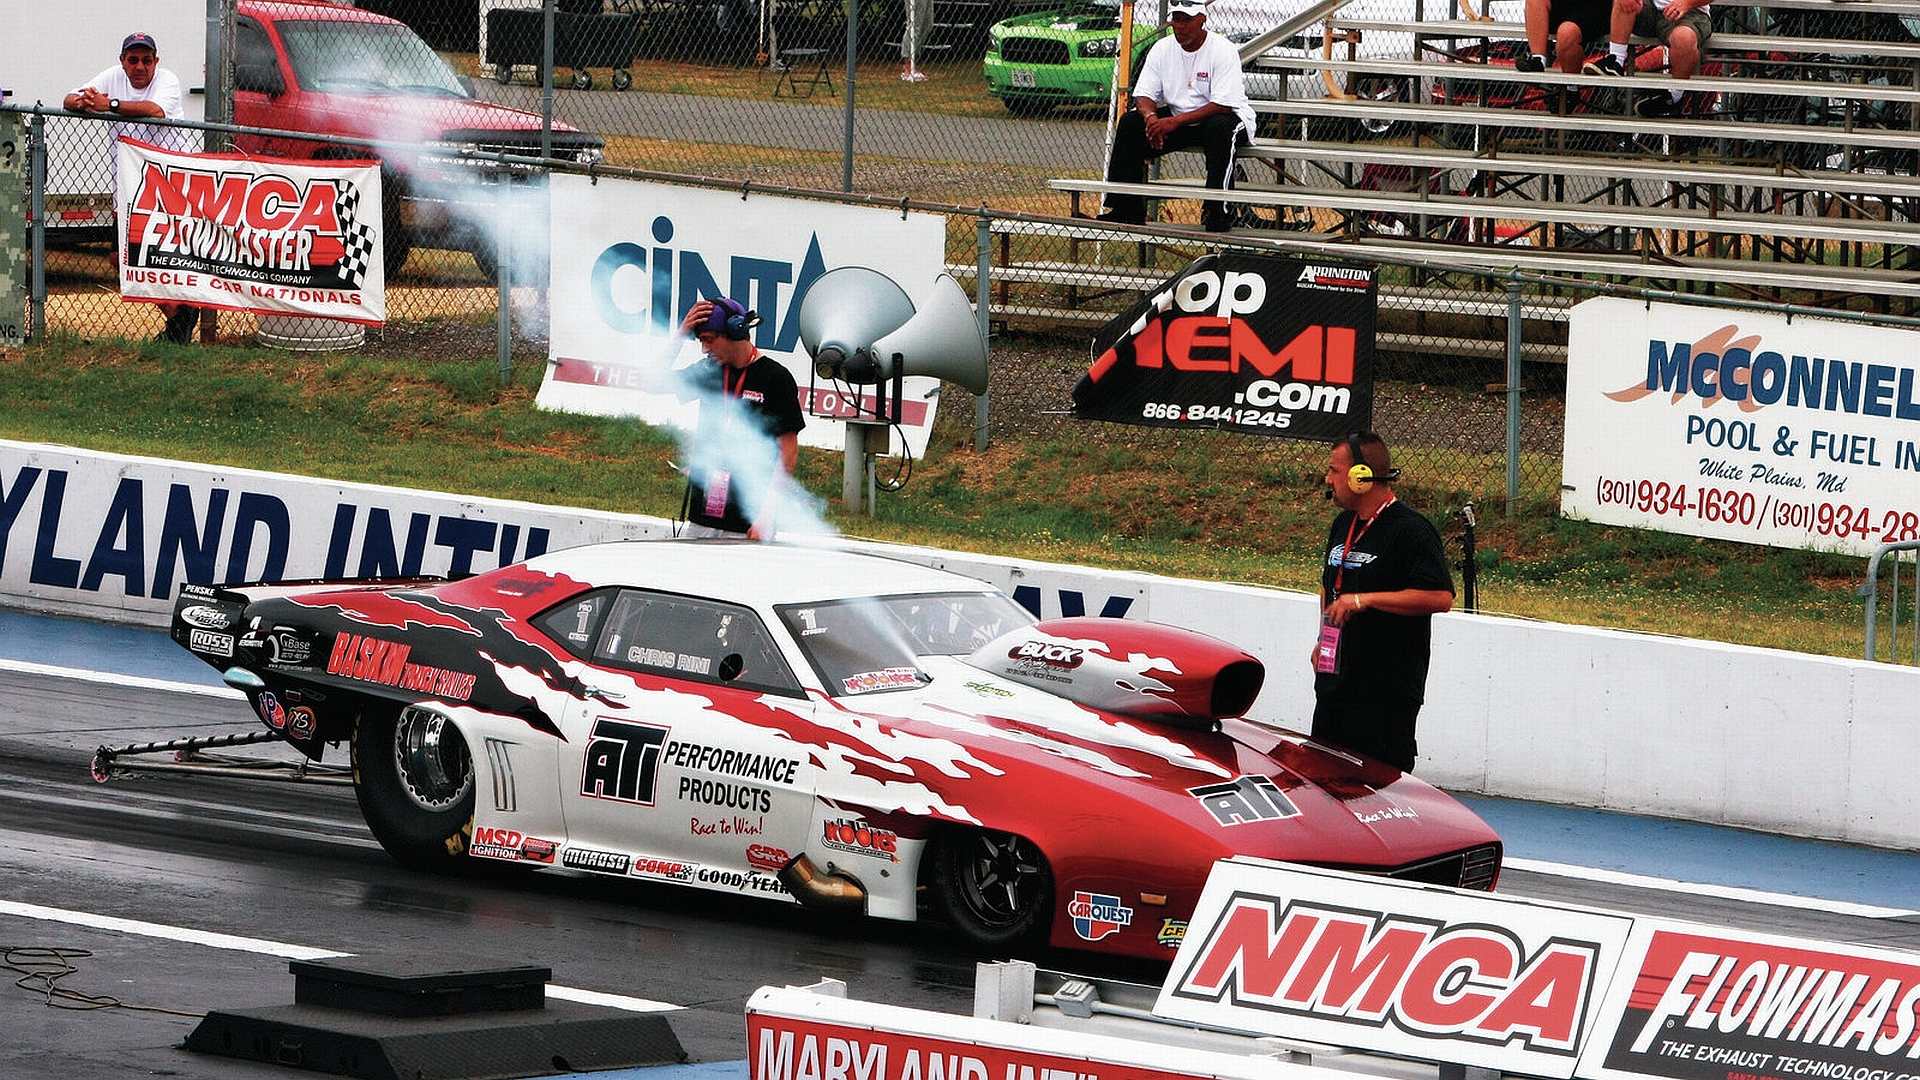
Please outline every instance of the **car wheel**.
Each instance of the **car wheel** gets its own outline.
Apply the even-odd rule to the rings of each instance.
[[[1045,932],[1054,895],[1051,873],[1043,854],[1030,840],[1010,833],[958,829],[938,836],[929,851],[932,904],[936,913],[945,919],[969,945],[982,950],[1000,950],[1031,944]]]
[[[1354,79],[1348,91],[1357,98],[1366,101],[1389,103],[1403,103],[1411,100],[1409,82],[1405,79],[1373,75],[1363,75]],[[1367,138],[1382,138],[1399,134],[1404,125],[1395,121],[1374,117],[1366,117],[1355,122],[1355,136]]]
[[[457,727],[442,714],[415,706],[396,709],[387,704],[366,708],[356,722],[350,746],[355,793],[370,830],[385,849],[401,864],[422,870],[449,869],[466,853],[474,816],[475,784],[472,756]]]

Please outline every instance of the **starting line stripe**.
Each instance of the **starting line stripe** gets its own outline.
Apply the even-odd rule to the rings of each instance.
[[[0,899],[0,914],[60,923],[224,949],[296,960],[315,960],[350,956],[355,954],[254,938]],[[552,984],[548,984],[545,992],[548,997],[636,1012],[662,1012],[682,1008],[675,1004]]]

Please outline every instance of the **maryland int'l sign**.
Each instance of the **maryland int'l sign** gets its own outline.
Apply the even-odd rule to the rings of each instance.
[[[1252,255],[1208,255],[1197,260],[1097,333],[1093,345],[1094,362],[1074,391],[1075,414],[1082,418],[1164,427],[1212,428],[1328,442],[1371,427],[1376,281],[1371,268]]]

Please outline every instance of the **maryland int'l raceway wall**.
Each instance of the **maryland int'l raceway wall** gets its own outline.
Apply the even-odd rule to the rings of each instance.
[[[1920,698],[1920,669],[1596,628],[1452,612],[1437,617],[1432,672],[1420,729],[1419,775],[1454,791],[1611,810],[1905,850],[1920,849],[1920,818],[1906,811],[1920,756],[1911,702]],[[0,441],[0,606],[140,625],[163,626],[182,582],[478,572],[584,542],[666,538],[671,524],[662,519],[467,497]],[[922,548],[823,540],[976,576],[1000,587],[1042,617],[1087,614],[1147,618],[1204,631],[1247,648],[1268,664],[1267,685],[1250,716],[1304,732],[1312,709],[1309,651],[1318,620],[1311,594]]]

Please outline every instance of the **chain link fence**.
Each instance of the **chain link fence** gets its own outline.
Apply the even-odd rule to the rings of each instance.
[[[232,144],[250,154],[345,157],[377,152],[388,165],[388,320],[397,325],[450,321],[478,327],[500,324],[503,295],[517,339],[470,358],[534,364],[543,353],[545,169],[629,174],[919,208],[947,214],[947,267],[987,300],[995,329],[1050,333],[1069,352],[1146,290],[1206,251],[1246,241],[1165,229],[1197,216],[1197,201],[1168,201],[1161,228],[1126,234],[1073,220],[1096,211],[1047,181],[1098,178],[1102,170],[1121,8],[1095,0],[914,0],[908,5],[818,0],[560,0],[543,9],[535,0],[370,0],[322,19],[247,0],[232,7],[233,127],[186,124],[171,131],[193,145]],[[1380,262],[1381,388],[1374,421],[1421,474],[1448,478],[1447,499],[1549,514],[1557,507],[1567,308],[1606,284]],[[106,142],[103,120],[53,112],[41,117],[48,156],[46,306],[37,330],[144,341],[162,326],[153,305],[121,303],[99,182],[73,179],[99,167]],[[331,135],[277,130],[291,80],[299,90],[377,86],[357,126],[333,116]],[[1228,36],[1250,37],[1301,6],[1284,0],[1220,0],[1209,19]],[[1805,25],[1814,15],[1796,11],[1796,33],[1916,40],[1914,19],[1846,13],[1870,27]],[[1355,0],[1371,18],[1453,17],[1459,5],[1428,0]],[[201,323],[202,340],[248,343],[259,329],[252,316],[224,312]],[[1313,210],[1262,210],[1275,247],[1316,222]],[[1133,8],[1135,56],[1153,35],[1157,14],[1151,2]],[[1418,235],[1432,223],[1417,219],[1380,224]],[[1199,173],[1197,154],[1167,165]],[[520,110],[510,125],[487,105]],[[1727,17],[1757,17],[1734,4]]]

